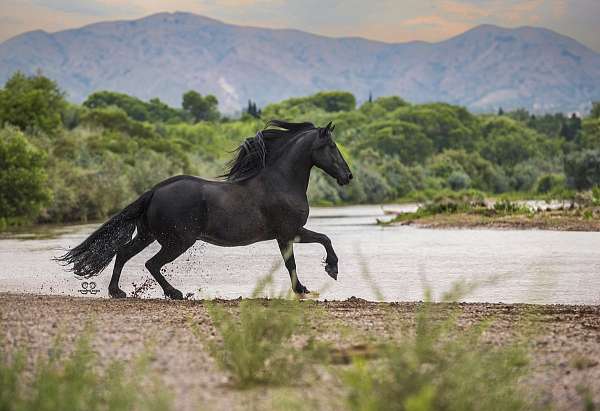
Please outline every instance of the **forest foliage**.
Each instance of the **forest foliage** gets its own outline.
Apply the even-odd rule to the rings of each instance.
[[[359,105],[351,93],[340,91],[321,92],[311,96],[294,98],[259,108],[251,102],[239,118],[233,119],[219,113],[217,98],[191,90],[183,95],[181,108],[170,107],[157,98],[146,101],[117,92],[103,91],[92,94],[82,105],[70,104],[56,83],[40,74],[29,76],[16,72],[0,91],[0,227],[35,222],[71,222],[101,219],[117,211],[164,178],[182,173],[211,178],[221,174],[234,148],[262,128],[267,120],[277,118],[292,121],[310,121],[321,126],[333,121],[336,125],[335,140],[349,162],[355,178],[350,186],[342,188],[320,170],[312,173],[308,199],[314,204],[380,203],[446,190],[476,189],[491,194],[519,191],[525,197],[533,195],[565,196],[576,190],[587,190],[600,184],[600,104],[596,103],[588,116],[557,114],[534,115],[524,110],[494,114],[474,114],[462,107],[444,103],[412,104],[396,96],[373,98]]]

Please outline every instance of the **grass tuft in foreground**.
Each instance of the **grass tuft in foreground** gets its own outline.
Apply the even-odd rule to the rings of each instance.
[[[369,362],[355,361],[352,367],[341,374],[347,388],[347,404],[349,409],[362,411],[379,410],[423,411],[434,410],[462,411],[475,410],[532,410],[532,405],[519,389],[519,379],[527,373],[527,359],[524,349],[518,345],[496,347],[481,340],[488,324],[484,322],[463,330],[459,329],[453,316],[446,320],[441,320],[432,312],[434,305],[426,302],[416,318],[415,334],[396,343],[389,343],[382,350],[378,360]]]
[[[41,358],[34,362],[32,371],[27,369],[24,351],[12,352],[0,349],[0,411],[57,411],[61,410],[84,411],[104,410],[119,411],[134,410],[147,411],[161,411],[171,409],[171,400],[168,394],[158,386],[158,381],[148,381],[144,376],[147,362],[144,356],[130,369],[122,362],[114,361],[102,373],[96,368],[97,356],[90,345],[90,332],[86,333],[78,339],[72,354],[64,355],[59,342],[51,349],[47,358]]]
[[[318,359],[325,350],[319,349],[312,336],[307,337],[307,329],[308,317],[314,318],[319,311],[314,301],[300,301],[295,298],[279,298],[264,300],[256,298],[272,283],[272,275],[277,266],[257,284],[252,298],[241,301],[234,313],[217,303],[211,302],[206,307],[214,326],[221,338],[217,340],[205,340],[206,345],[221,368],[231,374],[233,381],[239,389],[261,384],[282,385],[295,385],[311,363]],[[199,337],[203,338],[201,334],[197,333]]]
[[[239,318],[218,304],[209,304],[208,309],[211,319],[221,338],[221,341],[208,341],[208,348],[220,367],[231,374],[236,385],[240,388],[246,388],[258,384],[293,385],[306,368],[312,354],[310,349],[302,349],[293,343],[292,336],[303,329],[305,314],[304,302],[293,300],[276,299],[264,301],[251,299],[241,301],[238,308]]]

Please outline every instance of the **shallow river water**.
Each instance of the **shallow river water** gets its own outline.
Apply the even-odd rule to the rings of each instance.
[[[352,296],[373,300],[382,297],[388,301],[422,300],[425,288],[432,290],[434,298],[438,298],[459,281],[468,281],[477,286],[460,300],[477,302],[600,304],[600,233],[508,230],[424,229],[404,226],[380,227],[375,224],[377,218],[386,218],[381,206],[354,206],[330,208],[312,208],[307,228],[328,234],[340,260],[338,282],[329,278],[323,268],[324,249],[318,244],[295,244],[296,259],[300,280],[312,291],[318,291],[320,299],[345,299]],[[165,269],[165,275],[175,287],[195,298],[234,298],[251,295],[257,280],[272,271],[274,280],[265,292],[273,296],[289,290],[289,279],[275,242],[269,241],[245,247],[225,248],[199,243]],[[97,225],[57,227],[46,237],[23,235],[0,239],[0,292],[21,292],[43,294],[82,295],[82,281],[50,259],[61,253],[61,248],[74,246],[84,239]],[[159,249],[156,242],[125,265],[120,286],[130,295],[136,287],[150,279],[143,263]],[[106,271],[93,279],[99,291],[96,296],[107,297],[107,287],[112,269],[112,263]],[[149,288],[140,293],[140,297],[162,297],[162,290],[152,281],[148,281]],[[412,206],[384,206],[388,209],[398,210]]]

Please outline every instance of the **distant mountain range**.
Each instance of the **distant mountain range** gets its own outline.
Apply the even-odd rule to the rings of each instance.
[[[233,25],[190,13],[160,13],[137,20],[104,22],[54,33],[35,31],[21,34],[0,44],[0,81],[5,82],[16,69],[30,74],[39,69],[60,84],[72,101],[81,102],[92,92],[100,90],[120,91],[145,99],[157,97],[174,106],[180,106],[183,92],[194,89],[204,94],[212,93],[218,97],[222,111],[233,112],[246,105],[248,98],[263,106],[289,97],[308,95],[321,90],[346,90],[354,93],[360,102],[369,96],[398,95],[411,102],[441,101],[463,105],[477,112],[522,107],[535,112],[562,111],[585,111],[593,100],[600,100],[600,55],[574,40],[547,29],[528,27],[508,29],[490,25],[479,26],[453,38],[437,43],[415,42],[393,44],[357,38],[331,38],[289,29],[277,30]]]

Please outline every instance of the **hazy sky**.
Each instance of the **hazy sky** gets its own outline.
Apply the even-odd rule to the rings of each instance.
[[[436,41],[450,37],[482,23],[489,23],[510,27],[529,25],[546,27],[575,38],[596,51],[600,51],[600,0],[358,0],[167,0],[0,0],[0,41],[26,31],[42,29],[52,32],[103,20],[132,19],[163,11],[185,11],[201,14],[231,23],[276,28],[296,28],[320,34],[335,36],[359,36],[391,42],[417,40]]]

